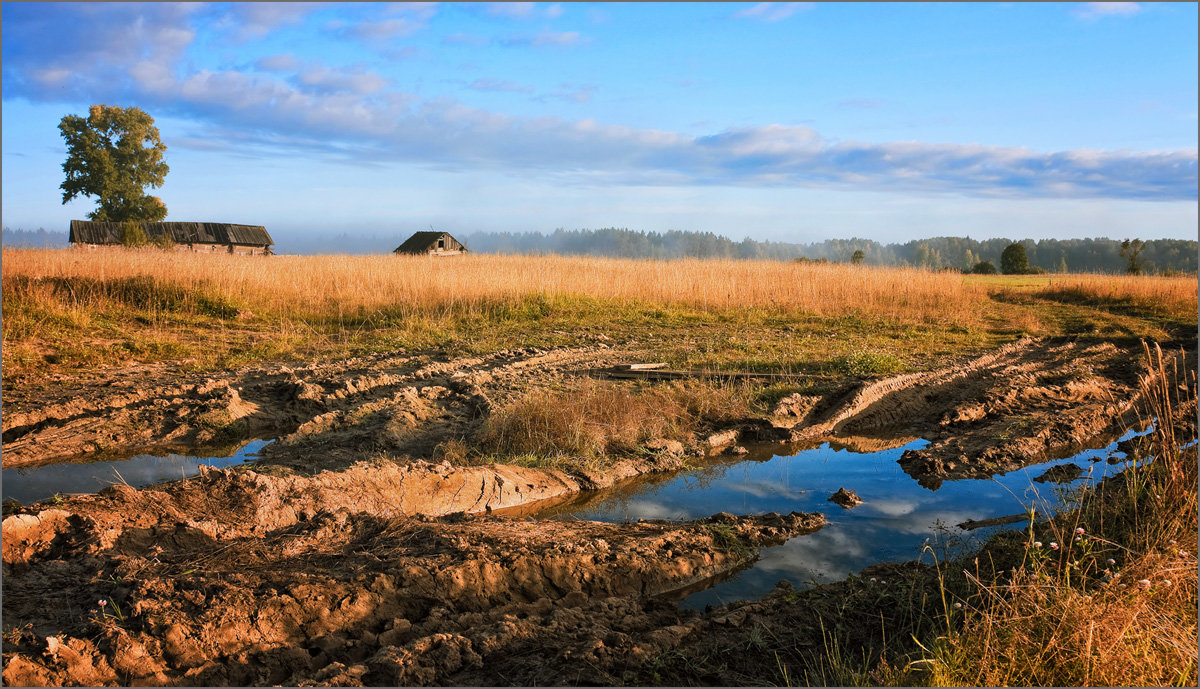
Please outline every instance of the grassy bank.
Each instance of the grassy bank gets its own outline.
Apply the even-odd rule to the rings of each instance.
[[[1031,284],[1021,278],[997,279],[911,269],[737,261],[646,261],[560,257],[466,256],[449,259],[390,256],[204,256],[147,249],[99,251],[8,249],[3,251],[4,375],[55,368],[68,370],[134,362],[184,361],[201,370],[257,361],[303,359],[402,348],[436,348],[473,353],[517,346],[560,346],[612,341],[654,348],[666,361],[683,366],[792,372],[835,371],[865,360],[888,361],[890,371],[936,367],[942,358],[980,350],[1019,335],[1085,334],[1169,338],[1196,327],[1196,278],[1056,276]]]
[[[1196,372],[1181,358],[1165,358],[1158,348],[1147,350],[1148,369],[1143,382],[1143,418],[1155,431],[1132,450],[1143,462],[1096,490],[1078,494],[1075,508],[1033,526],[1023,539],[988,551],[993,560],[964,573],[965,583],[954,593],[947,633],[930,642],[925,670],[930,683],[948,686],[1195,686],[1197,681],[1197,515]]]
[[[840,581],[800,591],[782,587],[763,600],[717,613],[717,621],[685,646],[657,657],[639,674],[622,679],[629,684],[828,686],[1195,686],[1197,681],[1197,417],[1195,363],[1184,356],[1170,357],[1153,348],[1143,382],[1142,422],[1154,428],[1140,440],[1126,445],[1129,469],[1097,486],[1068,495],[1057,515],[1039,508],[1024,527],[1000,533],[979,547],[932,543],[916,562],[878,564]]]

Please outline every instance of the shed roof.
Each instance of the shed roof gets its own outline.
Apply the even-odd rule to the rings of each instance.
[[[138,223],[150,239],[167,236],[177,243],[227,244],[259,246],[274,244],[273,240],[263,226],[253,226],[224,223],[176,222]],[[104,244],[120,244],[121,222],[71,220],[69,241],[73,243]]]
[[[447,232],[439,231],[417,231],[392,252],[397,253],[424,253],[434,246],[437,240],[441,237],[447,237],[452,240],[465,251],[466,247],[459,241]]]
[[[417,252],[427,250],[430,245],[439,237],[445,233],[437,231],[419,231],[414,233],[411,237],[401,244],[395,251],[402,252]]]

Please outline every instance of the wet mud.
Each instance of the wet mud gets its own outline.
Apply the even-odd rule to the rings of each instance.
[[[5,626],[11,630],[5,648],[4,682],[9,685],[85,684],[292,685],[361,683],[392,686],[465,682],[488,673],[495,682],[544,683],[556,663],[566,672],[599,650],[621,657],[651,658],[684,634],[678,627],[687,615],[660,597],[746,563],[758,547],[777,544],[822,527],[820,514],[741,516],[722,514],[695,522],[615,524],[525,520],[486,516],[383,518],[362,513],[324,512],[255,535],[217,520],[185,523],[164,514],[152,525],[137,507],[156,505],[156,498],[131,490],[106,492],[90,504],[7,517],[4,524]],[[114,514],[138,514],[138,519],[120,520]]]
[[[1138,421],[1133,411],[1138,398],[1139,348],[1119,346],[1111,342],[1047,341],[1023,339],[963,364],[938,371],[894,376],[854,385],[821,399],[784,399],[778,418],[790,424],[792,440],[820,438],[911,436],[930,440],[928,447],[907,451],[900,461],[907,473],[933,489],[946,479],[983,478],[1017,469],[1055,455],[1062,456],[1110,442]]]
[[[300,367],[251,367],[219,374],[191,374],[167,367],[97,373],[5,387],[4,469],[101,456],[116,449],[183,446],[253,437],[277,437],[253,467],[202,470],[194,478],[139,490],[126,486],[29,506],[6,506],[3,528],[4,683],[10,685],[84,684],[321,685],[668,683],[683,676],[704,683],[744,683],[743,668],[685,668],[654,679],[669,662],[764,627],[774,634],[819,619],[819,605],[797,605],[791,592],[707,612],[679,609],[670,598],[751,562],[757,549],[815,532],[825,521],[820,514],[719,515],[687,522],[602,523],[525,519],[536,510],[621,481],[677,471],[702,456],[734,462],[742,445],[769,442],[805,445],[822,442],[866,450],[900,446],[919,436],[930,444],[904,453],[900,465],[923,485],[985,476],[1036,463],[1067,447],[1105,445],[1129,427],[1137,397],[1140,344],[1023,339],[946,370],[848,382],[827,396],[788,396],[769,414],[705,431],[685,443],[652,442],[602,471],[576,472],[497,465],[460,467],[437,459],[439,443],[470,439],[495,405],[531,387],[654,358],[651,353],[594,347],[556,350],[513,350],[455,359],[434,354],[388,353]],[[786,616],[775,598],[789,601]]]

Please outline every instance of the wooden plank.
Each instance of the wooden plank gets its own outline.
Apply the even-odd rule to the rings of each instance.
[[[758,380],[807,381],[816,378],[826,378],[827,376],[812,374],[761,373],[747,372],[691,371],[658,369],[648,370],[637,370],[617,368],[608,370],[609,377],[624,379],[668,380],[677,379]]]

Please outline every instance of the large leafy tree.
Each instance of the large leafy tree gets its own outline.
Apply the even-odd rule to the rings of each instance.
[[[1030,272],[1030,268],[1025,247],[1020,243],[1012,243],[1004,249],[1001,255],[1001,269],[1004,274],[1025,274]]]
[[[160,188],[169,169],[162,157],[166,149],[152,118],[139,108],[98,105],[92,105],[87,118],[69,114],[60,121],[59,128],[68,148],[68,157],[62,167],[67,177],[62,184],[64,205],[77,196],[97,197],[98,205],[88,218],[100,221],[160,221],[166,217],[167,209],[160,199],[145,193],[146,187]]]
[[[1142,275],[1143,269],[1139,256],[1146,246],[1144,242],[1136,238],[1132,240],[1127,239],[1122,242],[1119,255],[1128,260],[1126,272],[1131,275]]]

